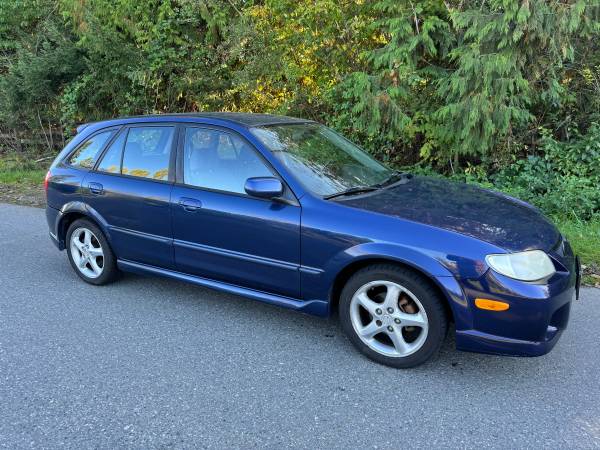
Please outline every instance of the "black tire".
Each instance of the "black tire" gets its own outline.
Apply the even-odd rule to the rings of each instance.
[[[356,348],[369,358],[381,364],[396,368],[411,368],[424,363],[436,355],[440,348],[446,336],[448,328],[448,320],[444,304],[437,291],[424,277],[412,270],[390,264],[377,264],[359,270],[348,280],[342,291],[339,304],[339,313],[342,329]],[[383,280],[395,283],[404,287],[417,297],[427,315],[428,329],[427,335],[421,347],[413,353],[405,356],[388,356],[376,351],[363,342],[355,330],[351,318],[351,302],[354,295],[359,289],[368,283],[379,280]]]
[[[79,219],[71,223],[67,231],[66,240],[66,247],[69,261],[77,275],[86,282],[95,285],[104,285],[112,282],[116,280],[120,273],[117,266],[116,258],[102,230],[93,222],[87,219]],[[95,278],[85,275],[78,267],[72,254],[71,243],[72,236],[75,231],[83,228],[91,231],[102,248],[103,256],[102,260],[103,264],[101,274]]]

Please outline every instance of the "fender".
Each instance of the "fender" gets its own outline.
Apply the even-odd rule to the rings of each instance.
[[[421,250],[417,250],[411,247],[382,242],[365,242],[347,249],[339,253],[327,263],[324,269],[328,273],[338,273],[342,268],[350,263],[366,259],[380,258],[391,259],[412,267],[417,270],[424,273],[430,277],[443,276],[454,276],[440,261],[445,259],[446,255],[440,252],[435,252],[425,253]]]
[[[56,218],[55,228],[60,250],[65,249],[66,229],[65,225],[69,215],[74,213],[83,215],[90,218],[92,220],[99,226],[109,242],[112,246],[112,240],[108,224],[104,218],[94,209],[82,201],[74,201],[64,204]]]
[[[377,242],[369,242],[357,245],[340,252],[326,263],[322,270],[303,268],[302,273],[302,282],[305,298],[328,298],[331,311],[332,291],[338,276],[351,266],[361,262],[381,260],[396,262],[411,267],[433,282],[444,295],[452,312],[457,329],[469,329],[472,323],[472,315],[468,306],[467,298],[453,274],[442,262],[446,260],[446,255],[440,252],[426,253],[407,246]]]

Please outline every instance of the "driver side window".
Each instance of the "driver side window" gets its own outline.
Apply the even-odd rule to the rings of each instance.
[[[192,186],[235,193],[245,194],[244,186],[247,179],[253,177],[272,177],[273,173],[252,147],[238,136],[219,130],[203,128],[187,128],[185,132],[183,159],[184,184]]]

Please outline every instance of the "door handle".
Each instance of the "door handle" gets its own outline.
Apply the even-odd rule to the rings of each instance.
[[[182,197],[179,201],[179,205],[181,205],[185,211],[192,212],[196,211],[202,207],[202,203],[198,200],[190,198]]]
[[[99,183],[94,182],[90,182],[89,184],[88,182],[88,186],[90,193],[94,194],[99,195],[103,194],[103,185]]]

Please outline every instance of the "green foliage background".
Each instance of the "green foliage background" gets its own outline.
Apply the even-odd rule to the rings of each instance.
[[[78,123],[122,115],[205,110],[273,112],[315,119],[333,126],[391,165],[412,167],[414,171],[439,173],[498,188],[541,206],[547,213],[585,220],[600,214],[600,6],[597,0],[542,1],[538,0],[308,0],[0,0],[0,150],[51,152],[60,146]]]

